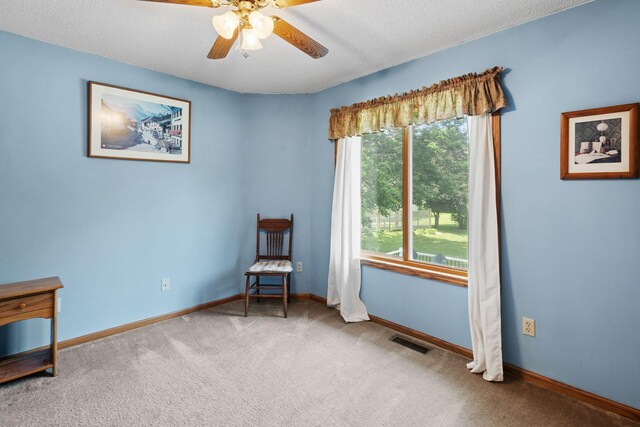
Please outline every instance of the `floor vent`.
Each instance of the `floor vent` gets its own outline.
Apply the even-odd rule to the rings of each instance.
[[[403,338],[398,335],[396,335],[391,338],[391,341],[395,342],[401,345],[423,354],[427,353],[429,349],[423,346],[416,343]]]

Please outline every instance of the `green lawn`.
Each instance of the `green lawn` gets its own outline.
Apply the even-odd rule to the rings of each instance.
[[[446,256],[458,258],[467,259],[467,230],[463,230],[459,229],[456,223],[451,220],[449,214],[443,214],[441,220],[441,224],[438,230],[430,229],[421,228],[414,231],[414,251],[434,254],[441,253]],[[363,236],[362,241],[362,248],[368,250],[385,253],[395,251],[402,247],[402,231],[391,231],[383,230],[378,232],[373,232]]]

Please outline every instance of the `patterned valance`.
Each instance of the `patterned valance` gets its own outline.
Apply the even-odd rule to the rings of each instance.
[[[329,139],[334,139],[377,132],[383,129],[428,123],[455,117],[472,116],[495,112],[507,105],[500,79],[502,67],[495,67],[480,74],[473,73],[442,81],[431,86],[398,95],[384,97],[331,110],[329,126]]]

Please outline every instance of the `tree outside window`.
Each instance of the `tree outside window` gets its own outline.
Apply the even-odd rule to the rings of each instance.
[[[422,263],[437,264],[458,269],[466,269],[468,244],[467,224],[468,214],[468,148],[466,119],[449,119],[430,124],[410,127],[406,129],[390,129],[378,133],[364,135],[362,141],[362,176],[361,181],[362,225],[362,247],[364,251],[392,258],[402,258]],[[406,238],[410,253],[404,254]],[[410,206],[410,212],[403,211]],[[403,192],[403,186],[409,191]]]

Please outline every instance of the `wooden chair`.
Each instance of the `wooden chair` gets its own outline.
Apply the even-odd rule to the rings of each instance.
[[[290,286],[290,280],[292,269],[291,257],[293,226],[293,213],[289,219],[261,219],[257,213],[257,224],[256,257],[253,265],[246,271],[245,308],[245,317],[247,317],[250,298],[257,298],[259,303],[260,298],[283,298],[284,318],[287,318],[287,314]],[[261,277],[281,277],[281,284],[260,284]],[[261,290],[280,290],[280,293],[261,293]],[[261,241],[264,234],[265,252],[261,251]],[[251,277],[255,277],[255,282],[251,283]],[[286,234],[288,234],[288,246],[286,242]]]

